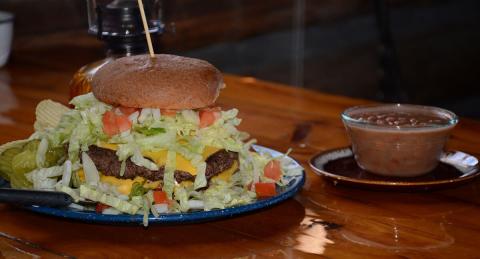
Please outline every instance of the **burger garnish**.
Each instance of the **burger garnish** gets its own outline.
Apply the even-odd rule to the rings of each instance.
[[[88,199],[104,204],[96,206],[98,212],[143,213],[146,220],[149,211],[156,215],[160,213],[185,212],[193,209],[210,210],[251,203],[256,199],[276,195],[276,189],[288,183],[289,177],[300,173],[298,169],[291,170],[282,165],[282,158],[274,158],[251,151],[251,146],[256,140],[247,140],[249,135],[236,129],[240,121],[237,109],[225,110],[215,106],[215,101],[224,85],[221,73],[207,61],[170,55],[158,55],[154,58],[145,55],[121,58],[106,65],[97,72],[92,81],[92,93],[75,97],[70,103],[76,108],[71,109],[48,100],[37,105],[37,120],[35,124],[35,133],[27,140],[14,141],[0,146],[0,173],[13,187],[64,191],[77,200]]]

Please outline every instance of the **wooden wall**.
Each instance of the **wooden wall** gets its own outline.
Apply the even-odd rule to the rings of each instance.
[[[184,50],[205,46],[217,42],[238,40],[247,37],[277,30],[282,30],[292,28],[295,11],[301,1],[295,0],[227,0],[223,1],[215,0],[164,0],[165,19],[168,31],[162,39],[165,49]],[[16,37],[28,37],[32,35],[51,33],[68,30],[77,30],[85,34],[87,29],[86,6],[86,0],[0,0],[0,10],[15,12],[16,18],[15,33]],[[304,22],[308,24],[318,22],[331,22],[348,16],[370,11],[371,0],[304,0]],[[392,4],[417,3],[430,1],[418,1],[396,0]]]

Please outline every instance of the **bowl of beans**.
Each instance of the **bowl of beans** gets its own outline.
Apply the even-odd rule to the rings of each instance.
[[[403,104],[382,104],[352,107],[344,111],[341,116],[352,145],[355,158],[359,166],[366,171],[384,176],[405,177],[413,177],[428,173],[436,167],[451,131],[458,122],[458,117],[452,112],[441,108],[426,106]]]

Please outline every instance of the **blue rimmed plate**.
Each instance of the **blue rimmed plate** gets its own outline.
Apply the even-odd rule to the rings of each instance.
[[[294,196],[301,188],[305,181],[305,173],[302,167],[302,174],[294,177],[288,185],[282,188],[278,188],[277,191],[279,194],[271,198],[258,200],[250,204],[222,209],[207,211],[201,211],[182,213],[162,214],[156,217],[150,214],[148,220],[150,224],[178,224],[195,223],[233,217],[242,214],[270,207]],[[143,215],[132,215],[124,214],[116,215],[100,214],[93,211],[84,211],[71,208],[55,208],[39,206],[25,206],[26,209],[39,213],[62,218],[78,220],[91,223],[110,224],[143,224]],[[254,149],[258,152],[268,154],[275,157],[283,155],[282,153],[259,145],[254,145]],[[300,167],[300,164],[291,158],[287,157],[292,167]]]

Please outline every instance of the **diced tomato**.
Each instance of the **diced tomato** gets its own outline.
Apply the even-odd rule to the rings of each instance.
[[[166,193],[164,191],[156,190],[154,191],[153,192],[153,196],[155,205],[156,204],[160,204],[162,203],[169,204],[169,200]]]
[[[215,107],[213,108],[208,108],[204,109],[199,112],[200,122],[200,128],[204,128],[209,126],[213,124],[221,115],[220,113],[221,109],[220,107]]]
[[[127,131],[127,130],[131,129],[132,125],[132,123],[129,119],[127,115],[120,114],[116,114],[114,110],[110,111],[108,111],[104,114],[102,119],[103,125],[103,131],[108,135],[111,137],[121,132]]]
[[[111,206],[101,203],[97,203],[95,209],[95,210],[97,213],[101,213],[106,209],[110,207]]]
[[[200,128],[204,128],[209,126],[213,124],[214,123],[216,119],[214,113],[215,112],[204,111],[200,111]]]
[[[177,110],[169,109],[161,109],[161,115],[169,117],[173,117],[176,116]]]
[[[267,164],[264,168],[264,173],[265,177],[267,177],[275,181],[276,181],[280,180],[282,173],[280,163],[280,161],[276,160],[271,160],[271,161],[267,163]]]
[[[125,107],[121,106],[117,108],[119,108],[119,109],[122,113],[123,114],[128,116],[137,111],[139,110],[137,108],[129,107]]]
[[[215,119],[219,119],[221,116],[221,109],[222,111],[221,107],[209,107],[211,108],[206,108],[207,112],[208,111],[214,112],[215,118]]]
[[[214,107],[209,107],[202,109],[205,110],[210,111],[219,112],[223,109],[222,108],[218,106]]]
[[[276,194],[276,188],[275,183],[260,183],[260,182],[255,184],[255,189],[257,196],[262,198],[275,196]]]
[[[131,129],[132,125],[132,123],[129,119],[127,115],[117,115],[115,119],[116,120],[116,124],[120,133]]]
[[[102,119],[103,125],[103,130],[107,135],[111,136],[115,135],[119,133],[117,125],[116,120],[117,115],[113,112],[115,111],[109,111],[105,112]]]

